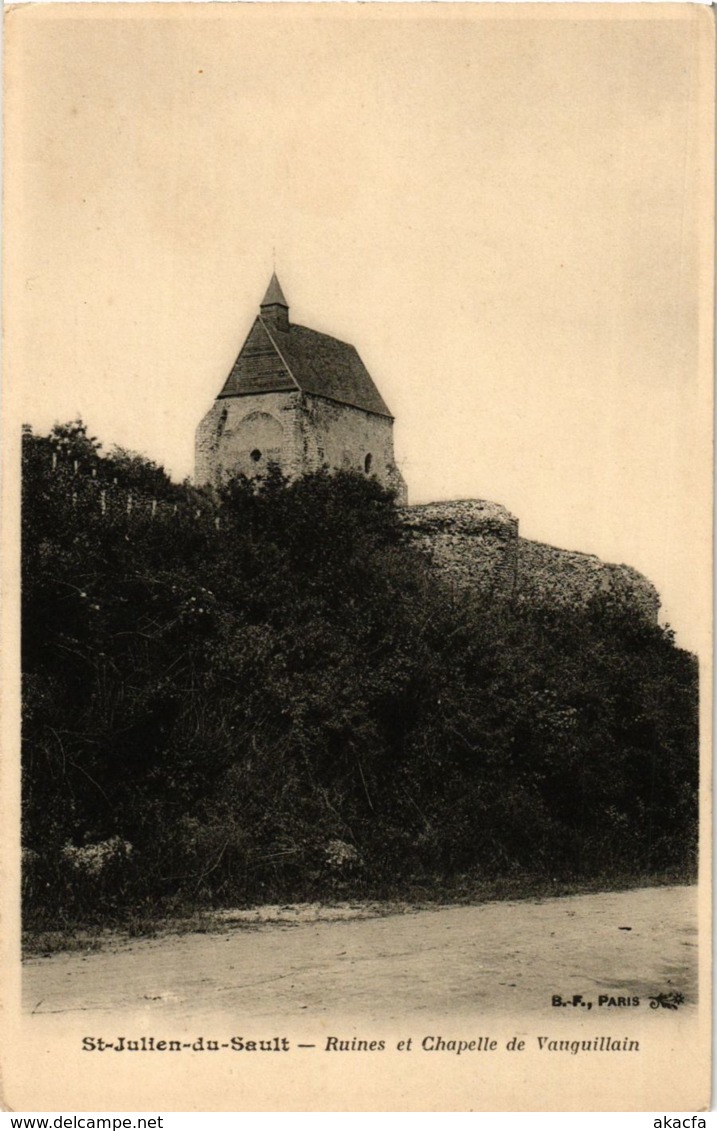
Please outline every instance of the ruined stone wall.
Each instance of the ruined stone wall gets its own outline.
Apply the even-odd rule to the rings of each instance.
[[[648,619],[656,622],[660,603],[656,589],[647,579],[629,566],[606,563],[594,555],[560,549],[546,544],[518,539],[516,594],[519,600],[532,604],[549,604],[554,607],[579,607],[585,605],[591,598],[608,593],[619,602],[636,609]]]
[[[401,515],[414,540],[448,581],[459,588],[468,588],[475,592],[504,597],[512,596],[515,582],[518,533],[518,520],[499,504],[478,500],[464,500],[417,505],[403,508]]]
[[[414,540],[449,583],[472,592],[499,598],[508,598],[538,606],[580,608],[598,594],[610,594],[625,606],[635,609],[652,622],[656,621],[660,604],[657,592],[648,580],[629,566],[609,564],[592,555],[565,550],[520,538],[518,534],[518,520],[499,504],[477,500],[422,504],[403,508],[401,515]]]

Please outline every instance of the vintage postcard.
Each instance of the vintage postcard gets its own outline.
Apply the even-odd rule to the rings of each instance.
[[[5,12],[3,535],[3,1105],[14,1111],[704,1111],[710,1101],[710,862],[714,15],[697,4],[72,4],[12,5]]]

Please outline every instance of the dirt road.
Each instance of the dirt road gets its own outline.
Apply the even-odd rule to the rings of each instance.
[[[85,955],[74,953],[28,960],[23,973],[24,1009],[35,1014],[135,1011],[170,1017],[229,1011],[238,1016],[300,1018],[307,1012],[338,1010],[368,1019],[392,1020],[410,1015],[522,1014],[547,1008],[553,995],[581,995],[597,1004],[598,995],[648,998],[650,993],[678,991],[686,997],[682,1011],[693,1009],[696,998],[696,888],[666,887],[612,893],[467,906],[446,906],[382,916],[367,908],[290,908],[225,916],[226,931],[134,941]]]

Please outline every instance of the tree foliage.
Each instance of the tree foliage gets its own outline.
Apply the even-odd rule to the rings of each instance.
[[[23,462],[23,831],[27,909],[48,914],[100,915],[156,901],[233,902],[395,890],[412,880],[516,874],[575,877],[692,869],[696,850],[697,674],[694,658],[676,648],[671,633],[604,599],[572,613],[520,608],[477,598],[456,600],[407,539],[390,493],[360,474],[319,472],[287,484],[275,470],[260,484],[239,478],[218,494],[172,483],[160,468],[125,450],[104,454],[79,421],[41,437],[25,434]]]

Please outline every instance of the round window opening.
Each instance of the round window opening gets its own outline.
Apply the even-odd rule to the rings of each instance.
[[[257,462],[261,459],[262,455],[261,451],[259,449],[255,449],[250,452],[250,457],[252,461]]]
[[[364,462],[364,470],[366,474],[370,474],[372,463],[372,456],[370,453],[366,455]]]

